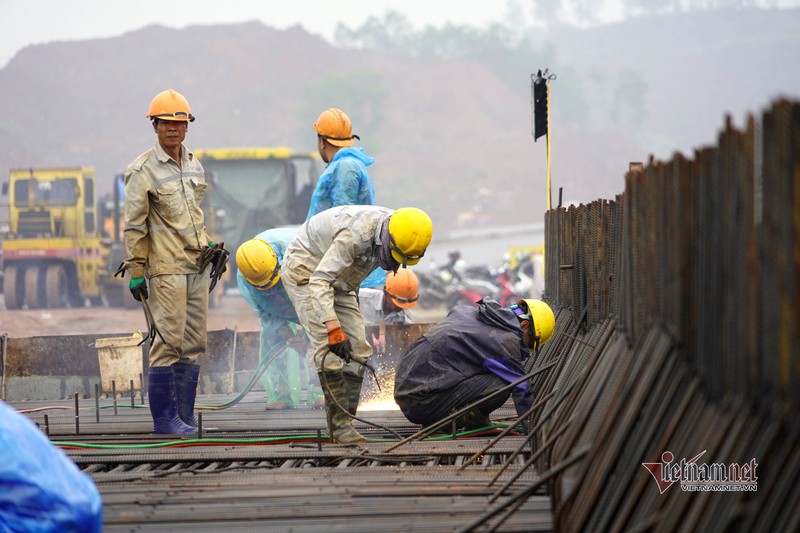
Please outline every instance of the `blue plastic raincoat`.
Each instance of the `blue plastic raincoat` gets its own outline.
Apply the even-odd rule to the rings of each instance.
[[[319,213],[332,207],[342,205],[375,205],[375,196],[373,184],[366,168],[374,163],[374,158],[366,155],[362,147],[347,147],[338,150],[324,172],[321,176],[313,193],[308,214],[306,220]],[[383,286],[386,280],[384,271],[379,268],[372,272],[360,286],[367,288]]]
[[[367,156],[361,147],[347,147],[339,150],[328,165],[318,181],[312,196],[308,214],[306,220],[319,213],[332,207],[340,205],[375,205],[375,195],[373,185],[366,168],[374,162],[374,158]]]
[[[99,492],[91,478],[79,470],[65,453],[50,442],[31,420],[11,407],[0,401],[0,497],[0,531],[51,533],[100,533],[102,529],[102,502]]]

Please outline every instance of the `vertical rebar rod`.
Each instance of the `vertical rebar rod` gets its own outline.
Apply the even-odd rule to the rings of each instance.
[[[96,383],[95,386],[95,405],[96,423],[100,423],[100,409],[99,405],[100,395],[100,387],[98,383]]]
[[[75,419],[75,434],[78,435],[80,434],[79,417],[79,397],[77,392],[74,393]]]

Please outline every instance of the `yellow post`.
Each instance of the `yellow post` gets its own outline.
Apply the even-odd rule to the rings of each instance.
[[[548,85],[547,98],[547,107],[548,111],[547,116],[547,188],[547,210],[551,210],[551,146],[550,115],[550,100],[552,87]],[[547,81],[543,82],[547,84]]]

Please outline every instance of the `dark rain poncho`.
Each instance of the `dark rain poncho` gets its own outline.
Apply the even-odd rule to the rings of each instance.
[[[416,423],[431,423],[430,413],[445,413],[465,406],[472,401],[484,395],[483,380],[474,378],[484,375],[488,377],[497,376],[507,383],[515,381],[524,375],[523,363],[528,354],[518,319],[510,309],[500,307],[497,302],[485,297],[477,306],[457,306],[450,310],[446,318],[416,340],[402,353],[395,375],[395,401],[409,420]],[[532,394],[525,380],[512,390],[516,412],[521,415],[531,407]]]

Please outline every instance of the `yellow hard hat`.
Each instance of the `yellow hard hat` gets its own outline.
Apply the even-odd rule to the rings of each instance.
[[[410,269],[399,269],[396,273],[392,272],[386,274],[386,283],[383,290],[389,295],[396,306],[405,309],[409,309],[415,307],[419,296],[419,284],[417,276]]]
[[[151,119],[157,118],[162,120],[177,121],[187,121],[192,122],[196,119],[191,113],[189,103],[183,95],[176,91],[169,89],[158,94],[152,99],[147,117]]]
[[[245,242],[236,251],[236,261],[237,267],[247,282],[261,290],[266,290],[272,287],[280,280],[280,266],[276,255],[272,247],[265,240],[254,238]]]
[[[315,129],[319,135],[331,144],[335,146],[342,147],[352,146],[354,142],[353,139],[360,139],[360,137],[352,134],[351,122],[348,116],[341,109],[335,108],[329,108],[321,113],[314,124]]]
[[[396,261],[404,266],[409,265],[416,265],[423,256],[432,238],[432,222],[428,214],[417,208],[398,208],[391,216],[389,223],[390,244],[391,254]]]
[[[517,317],[521,319],[527,319],[531,321],[531,326],[541,346],[552,338],[555,326],[555,317],[553,312],[549,305],[540,300],[532,299],[520,299],[517,305],[524,312]]]

